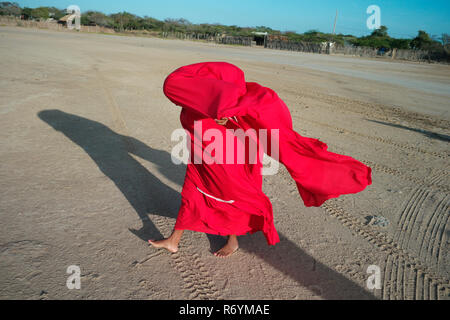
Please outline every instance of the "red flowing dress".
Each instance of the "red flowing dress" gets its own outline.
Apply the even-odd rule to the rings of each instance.
[[[270,200],[262,191],[262,160],[259,156],[251,162],[247,156],[244,163],[238,161],[237,156],[241,150],[249,154],[250,139],[259,142],[261,129],[266,129],[268,145],[264,147],[258,143],[256,152],[260,154],[264,152],[273,157],[270,150],[278,150],[276,158],[285,166],[296,183],[300,195],[306,207],[319,207],[327,200],[345,194],[359,193],[372,183],[371,168],[349,156],[328,152],[326,144],[316,139],[301,136],[293,130],[291,115],[286,105],[273,90],[253,82],[246,82],[244,72],[236,66],[225,62],[204,62],[181,67],[170,74],[164,82],[164,94],[175,104],[182,107],[180,118],[183,128],[187,131],[191,157],[188,164],[182,192],[182,201],[175,227],[180,230],[189,230],[220,235],[240,235],[262,231],[269,245],[273,245],[280,241],[273,220],[273,212]],[[209,148],[221,133],[224,138],[230,129],[254,130],[256,135],[243,140],[235,137],[222,143],[215,144],[215,148]],[[204,161],[206,155],[220,159],[220,150],[223,154],[222,159],[229,158],[235,161]],[[218,125],[213,119],[230,118],[226,126]],[[271,139],[272,132],[277,132],[279,139]],[[203,156],[203,161],[193,161]],[[277,144],[272,147],[269,142]]]

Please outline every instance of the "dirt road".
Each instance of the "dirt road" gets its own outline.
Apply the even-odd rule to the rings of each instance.
[[[183,41],[0,27],[0,193],[0,299],[53,299],[450,299],[449,216],[450,66],[409,63],[277,51],[260,48],[247,48]],[[177,214],[185,167],[172,164],[170,154],[172,147],[171,132],[179,127],[179,109],[166,99],[162,91],[163,78],[179,66],[202,61],[229,61],[244,70],[248,81],[256,81],[275,90],[291,109],[296,130],[302,135],[317,138],[328,144],[330,150],[352,156],[373,168],[373,185],[360,194],[343,196],[317,208],[305,208],[292,181],[283,167],[277,175],[265,177],[264,190],[272,200],[280,243],[269,248],[261,232],[240,238],[241,250],[225,261],[210,254],[224,244],[224,238],[191,232],[186,233],[179,253],[171,254],[154,250],[148,246],[147,240],[169,235]],[[66,285],[68,266],[77,265],[81,271],[81,289],[69,290]],[[366,285],[370,265],[380,267],[381,289],[369,290]]]

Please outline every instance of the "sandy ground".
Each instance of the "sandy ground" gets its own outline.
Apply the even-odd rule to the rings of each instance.
[[[0,299],[372,299],[450,299],[449,217],[450,65],[408,63],[299,53],[172,40],[58,32],[0,27]],[[373,185],[361,193],[329,201],[320,208],[305,208],[292,181],[283,167],[276,176],[265,177],[264,190],[272,200],[281,243],[268,248],[262,233],[240,237],[241,250],[229,259],[221,260],[210,254],[226,242],[224,238],[192,232],[186,232],[179,254],[171,254],[151,249],[145,240],[169,235],[176,218],[185,168],[171,163],[171,132],[179,127],[179,109],[163,96],[162,84],[166,75],[180,66],[201,61],[226,61],[236,64],[245,71],[248,81],[256,81],[275,90],[291,109],[295,128],[300,134],[320,139],[329,145],[330,150],[352,156],[373,168]],[[67,267],[75,264],[81,268],[81,290],[70,290],[66,287]],[[369,290],[366,286],[368,265],[380,266],[381,289]]]

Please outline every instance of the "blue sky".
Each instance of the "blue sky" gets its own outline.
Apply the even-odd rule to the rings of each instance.
[[[122,1],[100,0],[73,0],[69,1],[59,0],[15,0],[23,7],[54,6],[60,8],[65,8],[72,4],[78,5],[82,11],[97,10],[108,14],[117,12],[126,11],[142,16],[148,16],[163,20],[167,18],[184,18],[194,23],[219,23],[227,25],[250,26],[258,26],[262,25],[283,31],[292,30],[300,33],[313,29],[317,29],[323,32],[331,32],[333,26],[336,10],[338,10],[337,33],[352,34],[359,36],[370,34],[371,30],[366,27],[366,21],[369,16],[366,12],[368,5],[376,5],[380,7],[381,13],[381,24],[387,26],[390,35],[396,37],[414,37],[419,29],[426,31],[430,34],[439,36],[443,33],[450,33],[450,0],[440,0],[425,1],[417,0],[312,0],[228,0],[224,1],[206,0],[132,0]]]

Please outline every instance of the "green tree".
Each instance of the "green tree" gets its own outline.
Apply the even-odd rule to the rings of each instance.
[[[409,39],[399,39],[391,38],[390,41],[390,46],[391,48],[404,49],[408,49],[410,48],[410,44],[411,40]]]
[[[393,39],[389,37],[387,30],[389,29],[385,26],[379,26],[381,27],[375,30],[368,36],[357,38],[350,42],[356,46],[369,47],[379,49],[387,49],[392,48],[392,41]]]
[[[27,7],[24,7],[22,10],[22,15],[25,20],[28,20],[32,18],[32,9]]]
[[[21,15],[22,11],[22,10],[18,4],[14,2],[0,2],[0,15],[19,16]]]
[[[110,18],[112,18],[112,28],[113,26],[115,30],[121,31],[128,30],[134,30],[138,29],[139,24],[138,23],[138,19],[139,19],[136,15],[126,12],[120,12],[122,13],[118,13],[110,15]]]
[[[86,25],[93,25],[104,26],[104,27],[112,25],[112,19],[106,15],[100,12],[96,11],[88,11],[84,13],[83,13],[81,17],[81,24]]]
[[[433,41],[432,40],[429,35],[424,31],[419,29],[418,34],[411,42],[411,47],[415,49],[420,49],[424,50],[429,49]]]
[[[50,12],[48,7],[37,7],[39,8],[32,9],[32,10],[31,14],[32,18],[45,20],[49,18],[50,16]]]
[[[385,38],[389,37],[387,32],[388,28],[385,26],[380,26],[380,28],[376,29],[372,32],[371,37],[381,37]]]
[[[144,18],[140,19],[140,22],[139,22],[142,29],[147,30],[162,30],[162,28],[164,24],[164,22],[154,18],[145,16]]]
[[[56,20],[58,20],[67,14],[65,10],[61,10],[55,7],[50,7],[48,8],[49,14],[49,16]]]
[[[263,26],[256,26],[255,29],[256,32],[265,32],[272,33],[273,31],[274,30],[269,27]]]

